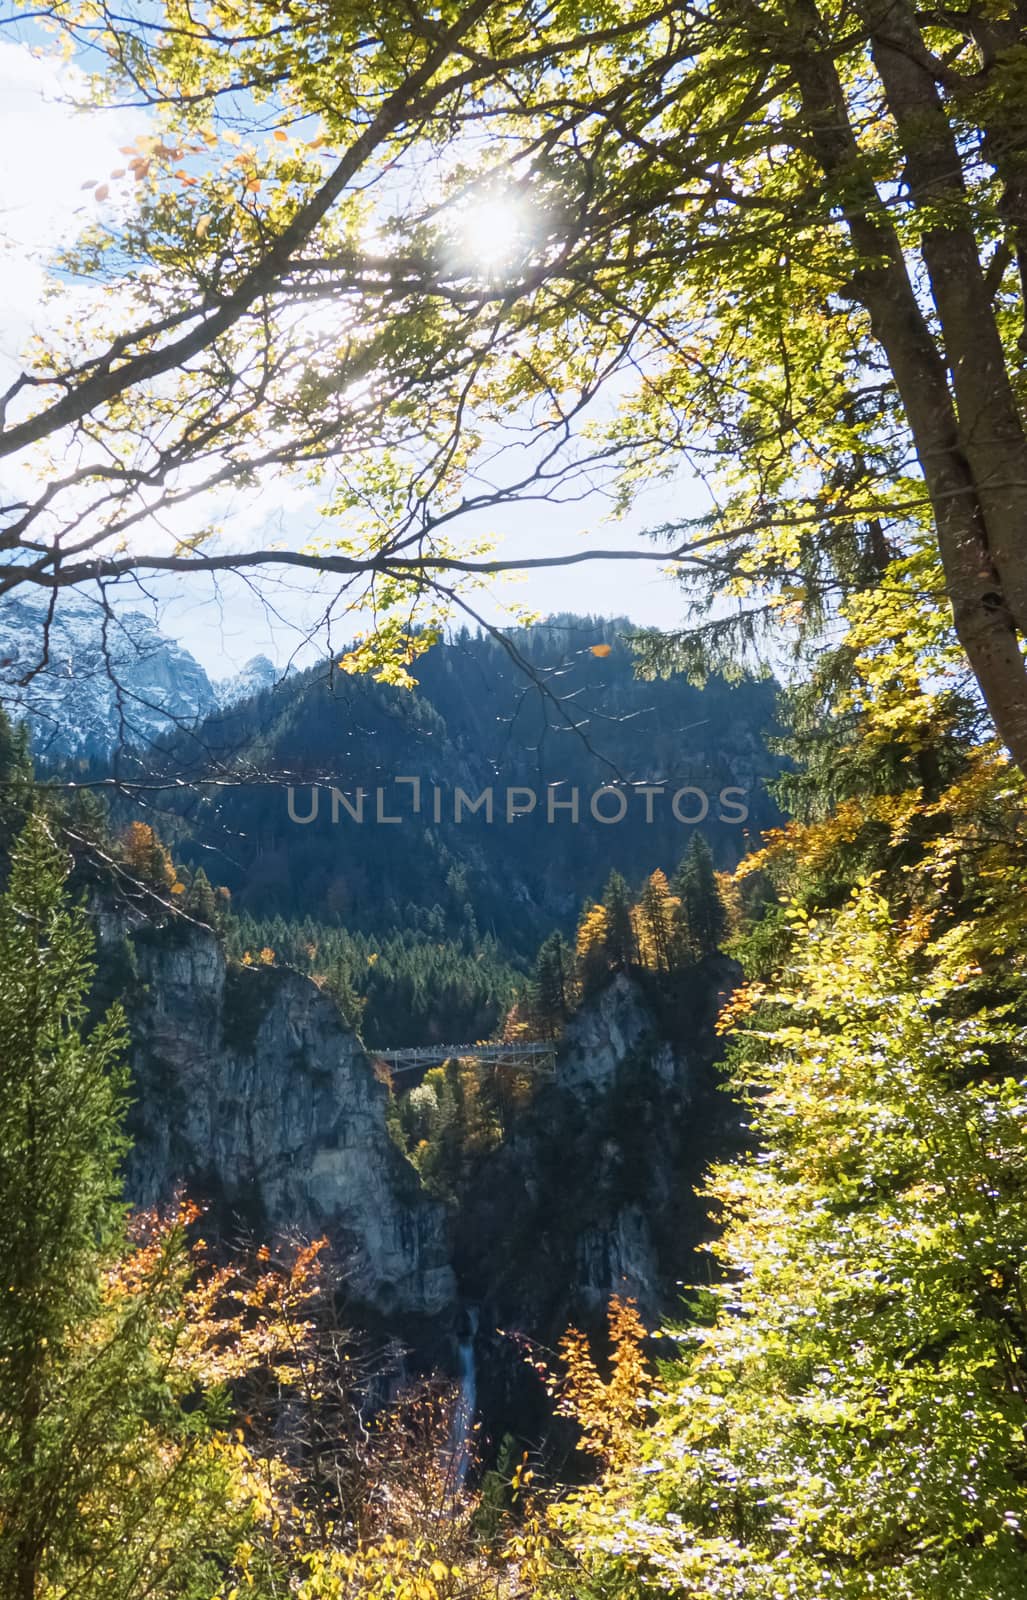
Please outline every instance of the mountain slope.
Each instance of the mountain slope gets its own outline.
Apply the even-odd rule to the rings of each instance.
[[[774,683],[712,681],[701,691],[681,677],[646,684],[636,679],[624,621],[560,618],[513,636],[510,651],[492,637],[464,634],[431,650],[419,664],[420,686],[410,693],[344,675],[327,662],[207,719],[194,737],[179,737],[138,765],[139,776],[168,783],[166,823],[177,854],[232,890],[236,906],[257,917],[310,918],[356,930],[412,929],[434,938],[493,933],[511,948],[533,952],[541,934],[574,918],[584,896],[599,894],[612,866],[635,882],[658,866],[673,869],[698,825],[722,867],[738,861],[752,834],[779,820],[765,784],[780,766],[765,745],[777,703]]]
[[[13,722],[28,721],[35,756],[49,763],[108,758],[127,747],[145,750],[176,729],[190,729],[220,708],[270,687],[279,673],[266,656],[255,656],[238,675],[214,683],[189,651],[161,630],[146,611],[118,609],[112,612],[86,593],[69,590],[58,595],[52,618],[48,618],[48,598],[15,595],[0,601],[0,700]]]

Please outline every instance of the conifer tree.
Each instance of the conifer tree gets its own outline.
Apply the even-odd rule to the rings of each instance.
[[[69,1535],[77,1480],[64,1469],[67,1418],[54,1415],[54,1389],[75,1326],[96,1310],[99,1267],[117,1237],[122,1217],[117,1169],[125,1144],[120,1130],[127,1083],[118,1062],[123,1026],[115,1013],[86,1040],[80,1036],[91,940],[87,928],[62,903],[64,867],[41,819],[32,819],[15,850],[9,888],[0,905],[0,1024],[5,1045],[0,1057],[0,1283],[0,1415],[0,1474],[4,1510],[0,1540],[0,1587],[18,1600],[33,1600],[56,1524]]]
[[[175,1366],[181,1343],[185,1261],[181,1228],[163,1232],[119,1282],[121,1264],[130,1257],[119,1178],[127,1081],[121,1061],[124,1023],[116,1008],[88,1034],[83,1031],[91,969],[91,934],[82,911],[68,905],[64,891],[68,867],[44,820],[32,816],[13,851],[10,884],[0,901],[0,1334],[0,1595],[9,1600],[76,1595],[76,1600],[186,1600],[215,1593],[241,1531],[232,1502],[230,1470],[212,1431],[223,1404]]]
[[[698,960],[715,953],[723,937],[726,926],[726,912],[718,886],[711,852],[702,834],[697,832],[693,836],[687,852],[674,878],[673,889],[680,902],[679,921],[682,937],[690,953]]]
[[[201,866],[195,872],[185,897],[185,909],[190,916],[207,925],[212,925],[216,919],[217,903],[213,889]]]
[[[673,964],[675,900],[671,895],[666,875],[659,868],[647,879],[638,910],[638,922],[644,964],[658,972],[669,972]]]
[[[123,841],[123,852],[126,865],[143,881],[160,889],[171,888],[175,881],[175,874],[169,851],[151,826],[135,820],[128,828]]]
[[[631,914],[631,900],[627,884],[621,874],[615,870],[610,873],[604,892],[603,903],[606,913],[606,950],[611,965],[618,970],[625,970],[635,962],[638,954]]]
[[[533,987],[533,1003],[540,1027],[551,1036],[558,1033],[570,1014],[572,963],[571,951],[559,931],[550,935],[540,948],[536,963]]]
[[[2,706],[0,706],[0,847],[6,850],[24,820],[32,778],[32,764],[30,759],[27,728],[24,723],[14,729]]]
[[[578,970],[583,997],[587,999],[598,993],[605,983],[609,970],[609,961],[607,951],[607,914],[604,907],[590,902],[584,906],[578,925],[576,947]]]

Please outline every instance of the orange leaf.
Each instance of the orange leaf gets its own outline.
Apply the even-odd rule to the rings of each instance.
[[[610,655],[612,651],[612,646],[606,643],[602,643],[590,647],[591,652],[595,657],[604,658]]]
[[[94,198],[98,201],[102,201],[106,199],[109,192],[109,188],[107,184],[102,184],[95,189],[94,194]]]

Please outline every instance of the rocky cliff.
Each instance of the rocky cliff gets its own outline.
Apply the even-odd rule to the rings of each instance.
[[[547,1398],[506,1330],[553,1346],[569,1322],[597,1329],[613,1294],[634,1296],[649,1327],[674,1312],[677,1283],[697,1281],[696,1245],[709,1235],[709,1221],[693,1190],[710,1158],[739,1135],[730,1104],[715,1088],[713,1023],[720,993],[737,979],[737,968],[721,959],[701,964],[674,993],[641,977],[616,976],[569,1024],[555,1067],[499,1145],[472,1169],[449,1209],[429,1198],[387,1131],[387,1095],[358,1039],[317,984],[288,968],[230,966],[213,934],[176,920],[159,926],[123,906],[97,909],[104,989],[97,1002],[123,997],[129,1014],[136,1095],[127,1188],[137,1204],[165,1202],[179,1186],[208,1205],[211,1225],[226,1234],[327,1236],[347,1272],[350,1305],[414,1346],[415,1361],[465,1366],[476,1384],[484,1440],[511,1432],[528,1442],[546,1438],[551,1420]],[[452,1331],[470,1320],[477,1331],[457,1346]]]
[[[491,1305],[497,1323],[554,1338],[570,1320],[598,1321],[612,1294],[633,1295],[647,1320],[655,1322],[670,1309],[677,1279],[692,1272],[694,1247],[709,1234],[709,1222],[693,1190],[718,1143],[733,1136],[731,1105],[715,1091],[713,1024],[720,994],[738,979],[734,964],[718,959],[696,968],[675,1009],[678,1025],[673,1044],[652,996],[639,980],[620,974],[569,1023],[552,1078],[542,1087],[517,1131],[481,1166],[461,1204],[457,1230],[456,1262],[468,1296]]]
[[[128,1169],[129,1196],[140,1205],[166,1200],[178,1186],[211,1205],[212,1219],[226,1229],[241,1226],[265,1238],[281,1233],[328,1237],[345,1267],[350,1293],[384,1315],[434,1317],[452,1305],[455,1293],[442,1208],[431,1202],[386,1132],[385,1094],[357,1037],[344,1025],[334,1004],[312,981],[288,969],[231,967],[214,937],[197,927],[129,925],[121,911],[97,916],[107,988],[127,998],[136,1100],[131,1129],[135,1142]]]
[[[709,1161],[738,1140],[738,1117],[729,1100],[717,1091],[715,1023],[720,994],[737,982],[738,968],[720,957],[696,967],[674,994],[621,973],[569,1023],[553,1072],[510,1137],[483,1162],[460,1198],[453,1252],[463,1298],[480,1308],[477,1359],[478,1394],[486,1436],[497,1442],[505,1434],[550,1456],[569,1449],[571,1435],[554,1423],[543,1387],[522,1355],[519,1334],[552,1349],[570,1322],[600,1333],[612,1295],[631,1296],[650,1329],[679,1312],[679,1284],[700,1281],[703,1267],[695,1248],[709,1237],[711,1223],[695,1190]]]

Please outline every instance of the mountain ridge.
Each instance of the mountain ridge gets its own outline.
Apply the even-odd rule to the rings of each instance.
[[[711,681],[701,690],[681,676],[646,683],[636,678],[628,623],[622,619],[563,617],[511,635],[515,657],[490,635],[464,632],[430,650],[418,661],[419,684],[411,692],[344,674],[329,660],[209,717],[195,733],[167,741],[136,768],[139,780],[164,786],[165,824],[177,855],[227,886],[237,909],[255,918],[305,918],[369,932],[404,926],[433,938],[496,935],[532,955],[540,937],[577,915],[583,896],[597,896],[613,866],[635,883],[658,866],[672,872],[699,826],[721,868],[733,867],[755,836],[781,819],[767,785],[782,767],[767,742],[774,731],[778,688],[772,680]]]
[[[190,650],[166,633],[146,611],[112,606],[79,590],[59,594],[51,617],[48,597],[12,595],[0,600],[0,702],[14,722],[28,723],[34,756],[47,763],[110,759],[122,749],[148,749],[172,731],[190,729],[217,711],[262,691],[284,676],[266,655],[257,654],[237,673],[213,681]]]

